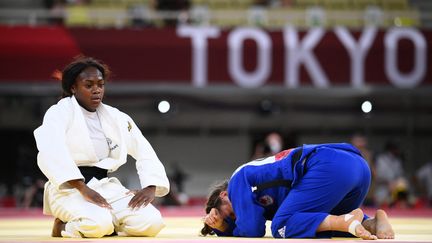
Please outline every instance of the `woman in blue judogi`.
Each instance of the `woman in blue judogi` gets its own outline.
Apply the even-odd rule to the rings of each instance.
[[[330,237],[337,231],[350,233],[355,236],[365,239],[377,239],[394,238],[394,233],[383,210],[378,210],[374,218],[367,218],[359,207],[362,203],[368,191],[371,178],[370,169],[358,150],[350,144],[340,143],[336,144],[306,145],[294,149],[286,150],[274,156],[250,162],[239,167],[233,174],[230,180],[217,186],[210,195],[207,203],[206,210],[207,215],[204,219],[204,227],[201,232],[204,235],[215,233],[219,236],[261,237],[265,235],[266,228],[265,224],[267,220],[272,220],[271,231],[274,238],[297,238]]]

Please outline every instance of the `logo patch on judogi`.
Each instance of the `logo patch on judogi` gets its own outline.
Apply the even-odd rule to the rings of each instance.
[[[128,131],[130,132],[132,128],[132,126],[130,122],[128,120]]]
[[[268,195],[265,195],[263,196],[258,199],[259,203],[263,206],[268,206],[274,203],[274,201],[272,197]]]
[[[279,235],[283,238],[285,238],[285,234],[286,226],[283,227],[278,230]]]
[[[111,151],[117,148],[119,146],[116,144],[113,145],[113,143],[111,139],[110,138],[106,138],[108,145],[110,151]]]

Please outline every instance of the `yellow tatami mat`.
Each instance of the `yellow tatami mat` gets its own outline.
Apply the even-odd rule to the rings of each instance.
[[[5,218],[0,218],[0,242],[88,242],[99,241],[108,243],[111,242],[169,242],[183,243],[190,242],[219,241],[224,243],[231,242],[271,242],[280,241],[282,240],[272,239],[267,231],[267,237],[254,239],[255,238],[209,237],[201,237],[197,235],[202,225],[200,217],[166,217],[165,220],[167,226],[162,230],[158,236],[154,238],[132,237],[106,237],[99,239],[79,239],[53,238],[49,236],[50,234],[53,219],[48,217],[18,218],[9,217]],[[402,218],[390,218],[396,233],[396,240],[384,240],[388,242],[432,242],[432,218],[416,218],[404,217]],[[295,242],[325,242],[337,240],[356,242],[362,241],[356,238],[334,238],[332,239],[285,239],[282,241]]]

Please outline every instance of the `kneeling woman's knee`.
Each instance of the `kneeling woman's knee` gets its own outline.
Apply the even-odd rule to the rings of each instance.
[[[137,215],[133,217],[128,220],[127,225],[124,229],[128,235],[135,236],[147,236],[149,237],[156,236],[165,226],[161,215],[160,212],[148,215]]]
[[[154,215],[148,222],[148,226],[143,233],[144,236],[156,236],[165,226],[165,225],[161,216],[155,217]]]
[[[88,218],[84,218],[80,220],[80,233],[85,237],[94,238],[98,238],[103,237],[103,236],[112,234],[114,231],[114,226],[112,222],[112,218],[107,216],[103,217],[93,218],[92,219]]]

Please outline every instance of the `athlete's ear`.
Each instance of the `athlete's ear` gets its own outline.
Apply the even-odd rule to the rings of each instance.
[[[228,195],[226,190],[222,191],[221,191],[219,195],[220,198],[224,198],[228,196],[226,195]]]

